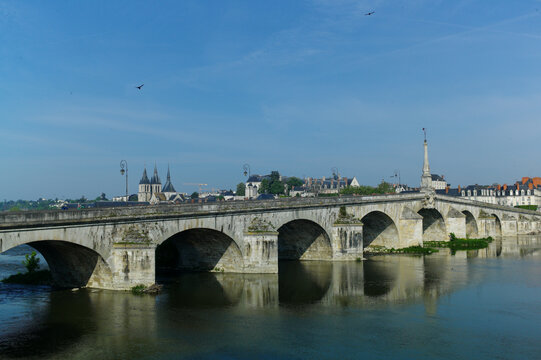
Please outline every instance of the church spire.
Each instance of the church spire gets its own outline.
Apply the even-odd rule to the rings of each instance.
[[[426,137],[426,130],[427,129],[423,128],[424,134],[424,156],[423,171],[421,179],[421,192],[426,192],[431,191],[433,190],[432,181],[432,177],[430,172],[430,168],[428,158],[428,147]]]
[[[156,163],[155,162],[154,173],[151,179],[151,184],[157,184],[161,185],[161,180],[160,180],[158,175]]]
[[[163,187],[162,192],[167,193],[165,192],[174,193],[177,191],[174,188],[174,187],[171,182],[170,175],[169,164],[168,166],[167,179],[165,184]]]

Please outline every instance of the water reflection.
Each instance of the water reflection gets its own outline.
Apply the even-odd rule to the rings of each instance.
[[[374,256],[363,262],[280,262],[278,274],[263,275],[251,274],[193,273],[181,275],[165,285],[164,292],[157,296],[135,296],[129,293],[92,290],[64,291],[0,284],[0,353],[2,358],[17,358],[38,357],[42,359],[79,358],[124,358],[159,357],[163,354],[196,354],[209,345],[201,339],[212,339],[212,346],[225,347],[239,339],[251,339],[247,343],[264,343],[268,331],[287,332],[296,325],[285,321],[298,312],[305,314],[306,309],[315,310],[313,314],[319,314],[321,309],[396,309],[412,304],[422,304],[428,317],[437,314],[439,299],[472,284],[481,283],[490,271],[484,258],[499,258],[516,259],[541,256],[541,237],[530,236],[498,239],[486,249],[451,254],[444,250],[429,256],[412,256],[398,255]],[[531,279],[538,279],[533,266]]]

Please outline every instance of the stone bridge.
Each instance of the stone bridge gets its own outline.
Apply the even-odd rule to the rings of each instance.
[[[278,273],[278,260],[354,260],[363,257],[364,248],[378,246],[399,248],[422,244],[426,240],[435,241],[446,240],[452,231],[459,237],[506,236],[532,233],[541,229],[541,215],[537,212],[494,205],[440,195],[418,193],[397,195],[233,202],[59,211],[7,212],[0,213],[0,253],[25,243],[32,246],[44,256],[51,270],[55,283],[60,286],[71,287],[85,286],[108,289],[128,289],[137,284],[149,285],[156,282],[156,274],[165,275],[181,271],[201,271],[255,273]]]

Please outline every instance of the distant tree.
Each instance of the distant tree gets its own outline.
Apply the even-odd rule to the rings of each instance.
[[[199,193],[194,191],[191,195],[191,199],[198,199],[199,197]]]
[[[383,194],[386,193],[394,193],[394,189],[392,185],[392,184],[382,181],[378,186],[376,189],[376,192],[379,193]]]
[[[237,185],[236,194],[238,196],[245,196],[245,184],[242,182]]]
[[[283,194],[284,192],[284,184],[280,181],[274,181],[270,184],[269,191],[272,194]]]
[[[104,201],[108,200],[105,193],[102,192],[100,195],[101,196],[96,197],[95,200],[96,201]]]
[[[76,200],[76,202],[81,203],[87,202],[89,200],[83,195],[82,194],[81,198]]]
[[[262,194],[269,193],[270,189],[270,181],[267,179],[263,179],[261,182],[260,186],[258,190],[259,193]]]
[[[291,189],[294,187],[301,186],[305,183],[299,178],[295,177],[291,177],[289,178],[288,178],[286,183],[289,187]]]
[[[281,180],[280,179],[280,175],[278,171],[272,171],[270,175],[270,179],[271,183],[277,181]]]

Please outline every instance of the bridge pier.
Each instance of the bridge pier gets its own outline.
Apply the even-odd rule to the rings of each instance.
[[[156,245],[152,244],[122,243],[113,244],[111,259],[110,263],[112,272],[112,285],[115,290],[130,290],[133,286],[142,285],[149,286],[155,284],[155,255]]]
[[[502,233],[503,236],[515,236],[518,234],[517,219],[511,216],[505,216],[505,214],[501,221]]]
[[[408,207],[403,207],[401,215],[399,221],[399,248],[405,248],[405,247],[421,245],[423,244],[423,217]]]
[[[333,260],[354,260],[358,258],[363,258],[363,223],[356,223],[354,224],[337,224],[333,225],[331,237],[331,243],[333,252],[332,257]]]
[[[447,233],[453,233],[456,237],[461,238],[466,238],[467,233],[466,228],[466,215],[455,209],[451,207],[447,214],[446,220],[447,226]]]
[[[479,237],[497,236],[501,234],[501,233],[500,227],[499,229],[500,223],[495,216],[485,216],[487,217],[479,218],[478,222],[479,224]]]
[[[244,273],[278,273],[278,232],[272,231],[259,231],[257,232],[244,232],[244,249],[243,253],[244,267]]]
[[[535,221],[533,221],[533,219],[527,217],[521,214],[518,219],[517,222],[517,234],[519,235],[523,235],[528,234],[536,230]]]

